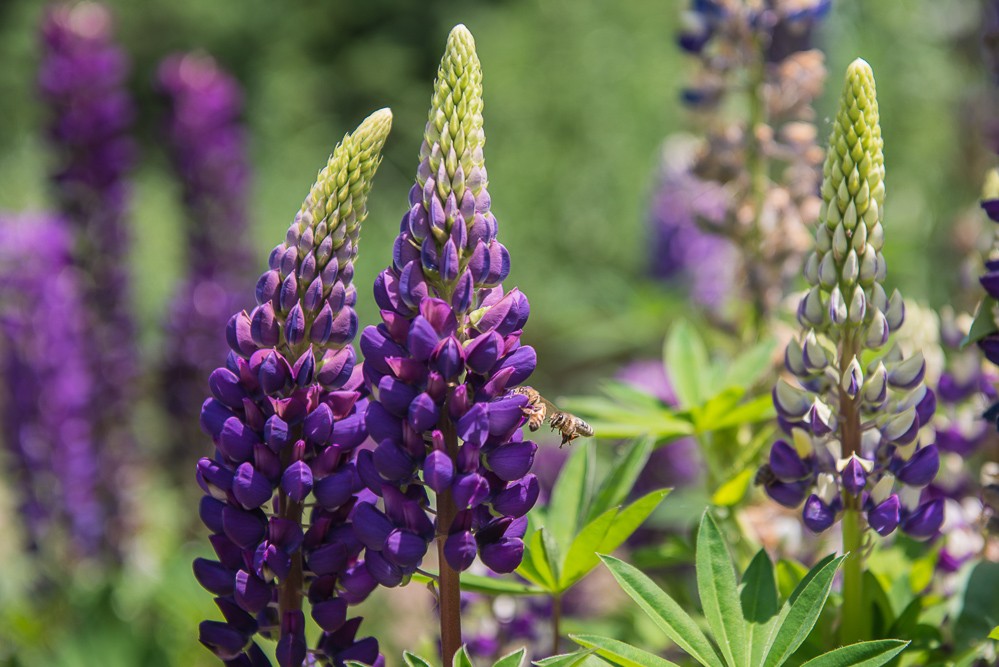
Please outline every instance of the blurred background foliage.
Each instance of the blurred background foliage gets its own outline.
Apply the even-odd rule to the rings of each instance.
[[[625,361],[659,355],[665,332],[689,308],[682,296],[647,278],[647,212],[664,137],[688,125],[678,95],[688,76],[687,61],[674,44],[684,2],[655,0],[490,0],[274,2],[263,0],[107,0],[118,19],[118,40],[132,57],[131,89],[138,99],[141,161],[134,175],[133,211],[135,300],[145,358],[157,359],[165,305],[181,272],[183,211],[159,136],[163,110],[151,83],[159,60],[169,52],[202,48],[244,84],[254,174],[250,208],[260,270],[271,247],[278,242],[334,143],[373,109],[390,105],[396,118],[375,187],[356,272],[361,326],[377,321],[369,285],[387,262],[415,169],[436,64],[449,27],[462,21],[475,35],[485,74],[487,156],[494,210],[514,262],[508,285],[528,293],[533,309],[525,340],[540,352],[534,384],[550,395],[591,393]],[[971,0],[893,0],[885,2],[836,2],[818,37],[831,73],[818,107],[819,135],[824,139],[846,64],[859,55],[869,61],[877,74],[887,162],[889,291],[898,285],[908,299],[943,306],[956,284],[960,253],[953,248],[951,225],[957,215],[973,206],[991,153],[978,134],[974,102],[992,87],[978,51],[979,4]],[[45,615],[10,603],[23,591],[26,568],[10,555],[17,545],[0,546],[0,622],[0,665],[215,665],[214,657],[196,644],[196,621],[212,612],[211,600],[190,576],[190,559],[198,550],[193,463],[210,448],[207,441],[190,443],[191,489],[170,489],[153,474],[146,484],[147,525],[136,536],[135,557],[118,582],[78,575],[71,603],[100,612],[54,628]],[[36,30],[44,4],[34,0],[3,0],[0,14],[0,210],[47,206],[44,117],[34,89],[38,57]],[[170,426],[151,405],[136,405],[139,445],[156,454]],[[427,605],[423,590],[380,592],[369,606],[416,595]],[[5,638],[28,646],[17,663]],[[418,636],[395,638],[418,650]]]

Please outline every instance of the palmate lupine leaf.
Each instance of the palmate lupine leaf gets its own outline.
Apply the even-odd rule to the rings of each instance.
[[[878,667],[885,664],[905,649],[909,642],[900,640],[877,640],[857,643],[836,649],[806,662],[802,667]]]
[[[710,667],[721,667],[725,664],[714,646],[696,623],[675,600],[663,591],[648,577],[636,568],[611,556],[601,556],[601,559],[622,588],[638,605],[667,635],[678,646],[701,664]]]
[[[705,635],[697,621],[685,612],[678,603],[638,569],[613,557],[600,556],[622,588],[678,647],[706,667],[778,667],[787,663],[808,637],[824,608],[834,577],[844,558],[830,555],[801,576],[784,566],[782,578],[794,573],[796,582],[785,582],[781,588],[794,589],[782,606],[778,601],[778,588],[773,565],[764,550],[759,551],[737,583],[734,565],[720,531],[710,514],[704,512],[697,538],[696,556],[698,591],[712,637]],[[885,640],[838,648],[807,663],[810,667],[848,667],[856,664],[872,667],[884,664],[904,649],[909,642]],[[593,650],[611,664],[644,667],[669,665],[644,651],[612,639],[584,635],[571,637],[578,643]]]
[[[706,511],[702,516],[696,544],[696,570],[698,591],[702,607],[715,639],[730,667],[748,667],[748,653],[746,643],[746,631],[741,603],[738,594],[736,576],[733,563],[724,540],[714,520]]]
[[[594,656],[594,651],[589,649],[583,649],[569,654],[564,654],[550,657],[535,661],[532,664],[538,667],[589,667],[594,664],[604,664],[604,662]]]
[[[596,554],[613,552],[654,512],[670,490],[654,490],[625,507],[617,505],[627,493],[651,452],[652,440],[645,438],[635,442],[623,456],[624,462],[601,482],[595,495],[592,491],[596,457],[592,442],[574,449],[560,475],[553,492],[550,505],[542,511],[536,510],[532,515],[536,531],[527,535],[525,553],[518,573],[530,582],[556,595],[566,591],[600,564]]]
[[[593,649],[597,655],[621,667],[679,667],[675,663],[653,654],[615,639],[594,635],[570,635],[571,639],[583,647]]]

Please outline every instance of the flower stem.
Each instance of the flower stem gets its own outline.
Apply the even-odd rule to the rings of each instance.
[[[552,625],[552,656],[559,654],[561,625],[562,605],[562,599],[560,594],[554,594],[552,598],[552,613],[551,617]]]
[[[840,628],[840,644],[845,645],[865,640],[869,630],[868,616],[863,594],[863,534],[861,513],[857,510],[846,510],[842,520],[843,542],[843,551],[849,554],[844,562],[843,579],[843,599]]]
[[[437,496],[437,539],[439,568],[438,589],[442,657],[444,665],[451,665],[454,657],[462,643],[460,607],[460,573],[449,565],[445,555],[445,542],[457,512],[449,489]],[[446,417],[443,420],[442,430],[449,456],[454,460],[457,456],[458,444],[456,430],[451,420]]]

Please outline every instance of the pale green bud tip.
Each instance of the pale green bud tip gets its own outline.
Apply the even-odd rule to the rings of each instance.
[[[340,246],[347,235],[356,236],[359,223],[366,217],[366,200],[373,178],[381,159],[381,152],[391,128],[392,112],[385,108],[373,113],[362,122],[353,133],[345,135],[343,139],[334,149],[326,165],[320,172],[293,225],[299,235],[307,228],[314,228],[313,241],[320,242],[330,234],[334,250]],[[290,239],[296,232],[290,232]]]
[[[993,168],[987,172],[983,186],[982,195],[982,199],[989,200],[999,199],[999,170]]]
[[[393,117],[391,110],[388,108],[383,108],[369,115],[358,127],[355,131],[353,136],[363,145],[374,147],[378,152],[382,148],[391,129]]]

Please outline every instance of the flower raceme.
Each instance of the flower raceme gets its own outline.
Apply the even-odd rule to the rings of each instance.
[[[352,281],[360,224],[366,216],[366,201],[391,122],[387,108],[371,115],[337,146],[281,242],[270,254],[269,267],[256,283],[256,308],[233,315],[225,332],[231,349],[226,363],[208,378],[213,395],[202,407],[201,425],[215,442],[215,456],[198,462],[197,477],[206,494],[201,502],[201,518],[209,529],[217,560],[198,559],[193,566],[199,582],[213,594],[226,621],[204,621],[200,640],[228,665],[255,666],[271,664],[252,638],[256,634],[278,638],[277,657],[281,667],[299,667],[307,658],[303,597],[308,597],[312,618],[322,630],[316,647],[308,653],[311,664],[340,665],[345,660],[382,664],[374,638],[355,640],[360,618],[347,620],[347,606],[365,598],[376,584],[360,555],[363,547],[352,527],[375,499],[363,491],[354,468],[355,450],[368,437],[364,422],[365,402],[352,343],[357,330],[356,293]]]
[[[882,286],[886,273],[883,248],[884,162],[873,75],[868,64],[859,59],[849,66],[824,168],[823,202],[814,251],[806,261],[805,274],[811,286],[799,304],[798,319],[804,330],[786,349],[786,369],[797,381],[779,380],[773,393],[780,426],[789,437],[774,444],[760,477],[770,497],[788,507],[798,507],[804,500],[804,523],[816,533],[830,527],[844,509],[865,513],[868,525],[883,536],[899,527],[914,537],[927,538],[936,533],[943,519],[943,500],[922,498],[921,490],[934,479],[940,463],[936,445],[923,441],[934,432],[929,426],[936,404],[934,393],[922,384],[926,364],[919,353],[905,359],[896,345],[888,346],[890,334],[902,326],[905,305],[897,290],[889,297]]]
[[[483,153],[482,74],[471,33],[461,24],[451,31],[438,73],[416,178],[395,244],[392,264],[377,277],[374,290],[383,323],[363,331],[364,379],[372,394],[365,420],[376,449],[358,454],[357,469],[368,488],[382,498],[382,510],[368,504],[359,509],[355,527],[366,551],[367,568],[380,584],[396,587],[419,567],[432,539],[443,541],[443,557],[455,571],[467,570],[477,556],[495,572],[512,572],[521,561],[527,512],[538,499],[538,480],[529,473],[537,446],[521,436],[526,397],[509,394],[509,390],[527,379],[537,363],[534,349],[520,344],[520,335],[530,313],[527,298],[516,289],[505,293],[501,284],[510,270],[509,253],[497,239],[497,222],[491,211]],[[436,495],[435,510],[431,511],[428,490]]]
[[[246,206],[249,169],[242,126],[239,120],[243,98],[239,84],[208,56],[194,53],[169,55],[159,66],[158,82],[169,109],[164,129],[174,168],[181,183],[186,213],[187,274],[173,298],[166,323],[166,349],[160,370],[166,408],[179,424],[196,426],[196,416],[205,377],[225,354],[226,347],[218,332],[232,313],[245,306],[243,285],[251,277],[245,267],[252,266]],[[196,434],[189,428],[177,428],[174,439],[175,452],[187,448]]]

